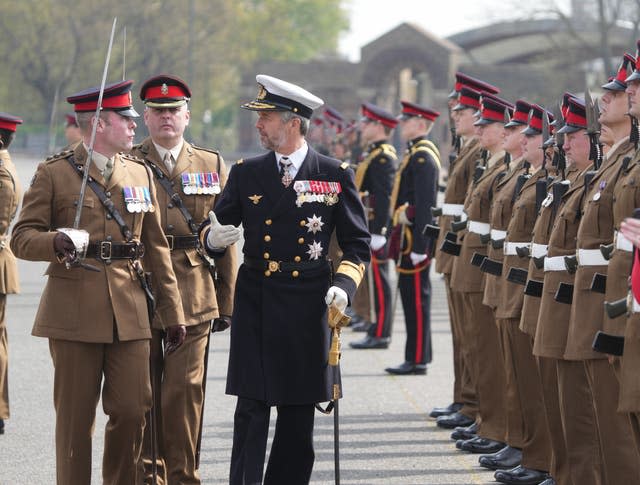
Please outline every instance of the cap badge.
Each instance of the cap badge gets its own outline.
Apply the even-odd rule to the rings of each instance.
[[[168,87],[166,83],[163,83],[161,87],[161,94],[166,95],[167,95],[169,91]]]
[[[267,92],[263,85],[259,85],[260,87],[259,91],[256,98],[260,100],[261,99],[265,99],[267,95]]]

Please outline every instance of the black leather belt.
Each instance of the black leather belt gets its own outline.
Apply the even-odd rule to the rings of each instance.
[[[164,234],[167,239],[170,250],[184,249],[197,248],[200,244],[198,235],[176,235]]]
[[[136,259],[140,258],[144,255],[145,249],[143,243],[139,242],[133,242],[129,243],[105,241],[90,243],[87,248],[86,257],[91,257],[101,260],[124,259]]]
[[[309,261],[295,262],[284,261],[264,260],[248,257],[244,257],[244,264],[249,268],[262,271],[279,272],[286,272],[310,270],[320,268],[323,266],[328,266],[327,260],[321,259]]]

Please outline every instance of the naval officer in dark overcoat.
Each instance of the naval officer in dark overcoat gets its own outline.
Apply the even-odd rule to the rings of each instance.
[[[305,484],[309,482],[314,460],[313,439],[314,403],[332,400],[332,388],[327,365],[330,333],[327,323],[328,304],[343,310],[352,298],[370,259],[370,239],[363,207],[347,164],[319,154],[305,142],[305,136],[312,111],[323,104],[322,100],[298,86],[266,75],[258,75],[259,92],[256,99],[241,106],[258,113],[256,125],[262,144],[270,152],[237,162],[232,168],[225,188],[208,223],[200,230],[201,238],[212,255],[240,237],[240,223],[244,231],[244,262],[239,271],[236,284],[226,393],[238,396],[234,422],[234,436],[230,474],[230,484],[261,484],[271,407],[276,405],[278,412],[275,434],[265,475],[264,484]],[[327,258],[330,236],[334,230],[344,255],[334,271]]]

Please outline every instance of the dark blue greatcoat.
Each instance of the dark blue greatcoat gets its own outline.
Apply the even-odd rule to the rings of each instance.
[[[226,186],[215,208],[216,215],[221,224],[243,225],[245,263],[240,267],[236,286],[231,331],[231,342],[226,393],[262,401],[270,405],[286,405],[307,404],[331,400],[329,369],[327,363],[330,335],[327,323],[327,307],[323,298],[332,284],[345,290],[351,300],[359,282],[338,269],[332,280],[330,262],[313,269],[306,269],[270,272],[248,266],[245,260],[296,262],[316,261],[309,252],[314,242],[322,248],[317,257],[326,261],[332,230],[336,230],[338,241],[344,254],[343,259],[357,265],[366,265],[370,259],[370,237],[365,220],[364,210],[354,183],[353,172],[336,160],[319,154],[311,147],[292,184],[286,188],[281,183],[274,152],[242,161],[232,167]],[[323,202],[306,202],[296,205],[295,182],[304,180],[339,182],[342,190],[334,205]],[[321,229],[313,233],[309,219],[322,222]]]

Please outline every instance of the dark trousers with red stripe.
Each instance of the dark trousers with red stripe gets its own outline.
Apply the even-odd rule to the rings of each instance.
[[[404,312],[407,337],[405,349],[405,360],[417,364],[425,364],[431,362],[432,358],[431,329],[430,321],[431,295],[431,285],[429,276],[430,264],[420,271],[413,273],[399,273],[399,286]]]
[[[372,277],[376,320],[367,332],[371,337],[382,338],[389,338],[391,335],[391,331],[393,314],[391,288],[389,280],[389,260],[385,259],[378,259],[374,257],[371,262],[371,270],[369,274]]]

